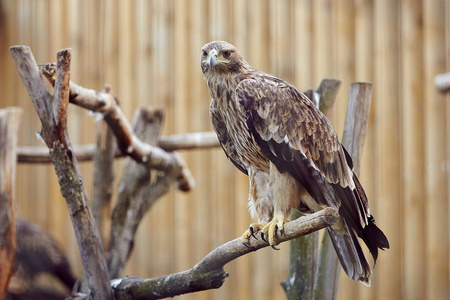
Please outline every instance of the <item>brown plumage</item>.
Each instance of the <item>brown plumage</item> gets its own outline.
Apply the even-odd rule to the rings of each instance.
[[[212,98],[210,106],[210,117],[224,151],[236,167],[250,177],[249,208],[253,216],[258,218],[258,224],[251,224],[241,239],[247,246],[254,231],[261,230],[273,247],[277,244],[275,238],[277,230],[281,231],[292,209],[297,208],[304,212],[314,212],[328,206],[338,209],[341,217],[337,224],[328,228],[332,241],[344,270],[350,278],[370,286],[372,269],[364,255],[357,238],[361,238],[369,249],[376,262],[379,249],[389,248],[389,243],[382,231],[376,226],[370,213],[367,197],[353,169],[351,158],[340,142],[334,129],[329,121],[312,103],[305,95],[289,83],[251,67],[243,58],[236,48],[227,42],[215,41],[202,47],[201,62],[202,71]]]

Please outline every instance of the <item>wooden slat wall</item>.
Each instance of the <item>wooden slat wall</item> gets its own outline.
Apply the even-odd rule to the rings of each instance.
[[[417,247],[418,244],[424,244],[426,230],[423,215],[425,208],[425,194],[424,182],[426,177],[424,161],[416,158],[424,156],[424,135],[416,133],[421,131],[424,125],[423,109],[424,105],[424,89],[422,83],[424,79],[422,58],[423,50],[415,45],[423,42],[422,13],[422,6],[420,1],[402,1],[401,6],[403,16],[401,24],[403,33],[402,40],[403,47],[402,72],[403,76],[402,85],[402,105],[403,109],[402,130],[403,141],[402,147],[409,150],[404,152],[402,161],[403,165],[404,203],[404,270],[405,282],[404,287],[405,297],[409,299],[425,299],[426,283],[423,278],[426,268],[425,264],[417,264],[416,261],[426,261],[425,247]]]
[[[436,74],[450,70],[450,2],[446,0],[281,0],[194,0],[76,1],[0,0],[0,107],[16,105],[25,109],[19,143],[23,145],[41,145],[35,136],[39,123],[7,49],[16,44],[30,45],[39,64],[54,61],[57,49],[72,47],[72,79],[83,86],[100,90],[104,83],[111,83],[127,117],[131,119],[135,109],[140,106],[159,106],[166,110],[164,134],[212,130],[208,115],[209,97],[199,66],[199,48],[208,41],[222,39],[234,43],[252,65],[294,83],[302,90],[318,86],[322,77],[336,77],[343,81],[331,119],[338,132],[342,132],[345,116],[349,85],[352,81],[369,81],[373,83],[373,103],[362,165],[361,179],[371,202],[371,211],[390,240],[392,250],[380,253],[371,289],[349,280],[342,272],[338,299],[450,299],[450,228],[449,216],[450,100],[436,91],[433,80]],[[126,269],[126,275],[153,277],[188,269],[215,247],[241,234],[251,221],[247,211],[248,179],[229,163],[220,149],[182,152],[197,181],[197,187],[187,195],[173,190],[157,202],[140,227],[134,252]],[[67,253],[77,274],[81,274],[81,263],[67,210],[51,166],[20,165],[17,171],[18,183],[19,214],[45,228],[59,241]],[[221,289],[185,296],[181,299],[284,299],[284,293],[279,283],[287,277],[288,244],[279,251],[264,249],[229,264],[225,269],[231,274]],[[82,109],[70,107],[69,130],[74,144],[95,142],[95,120]],[[92,189],[92,165],[84,162],[81,166],[88,191]],[[122,162],[116,161],[116,182],[120,181]]]

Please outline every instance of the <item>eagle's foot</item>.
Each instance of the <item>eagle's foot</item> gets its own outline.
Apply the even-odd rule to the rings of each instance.
[[[275,246],[279,244],[275,239],[277,228],[281,236],[283,233],[283,228],[285,223],[290,222],[282,217],[276,216],[270,222],[261,229],[261,235],[262,239],[266,241],[270,244],[273,249],[278,250],[280,249],[275,247]],[[267,236],[267,240],[263,237]]]
[[[249,229],[247,229],[241,237],[241,240],[244,246],[248,247],[252,247],[250,245],[250,237],[257,239],[257,238],[255,235],[255,233],[261,230],[264,226],[263,224],[256,223],[252,223],[251,225],[250,223]]]

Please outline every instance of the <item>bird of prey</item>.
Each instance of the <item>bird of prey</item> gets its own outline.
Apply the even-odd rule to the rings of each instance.
[[[368,200],[362,186],[353,170],[352,159],[340,142],[336,133],[330,122],[303,93],[289,83],[261,71],[249,65],[234,46],[224,41],[214,41],[203,46],[201,50],[201,68],[212,100],[210,104],[210,116],[214,128],[225,154],[238,169],[249,176],[249,209],[253,218],[257,218],[259,223],[253,223],[244,233],[241,239],[246,247],[251,244],[250,240],[255,232],[261,231],[261,236],[266,238],[272,247],[277,246],[276,235],[281,234],[292,209],[297,209],[306,213],[316,212],[326,207],[332,207],[338,210],[340,218],[336,224],[328,228],[331,239],[342,266],[348,276],[369,286],[372,269],[359,244],[358,237],[366,244],[375,262],[378,255],[378,249],[389,248],[388,240],[377,226],[369,210]]]

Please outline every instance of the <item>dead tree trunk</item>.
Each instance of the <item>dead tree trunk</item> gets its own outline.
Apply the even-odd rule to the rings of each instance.
[[[12,46],[10,50],[23,81],[40,119],[42,126],[41,136],[49,148],[50,153],[61,188],[61,192],[66,200],[74,229],[81,257],[84,270],[93,299],[112,299],[112,295],[107,268],[99,233],[92,216],[88,199],[76,158],[67,130],[67,109],[69,102],[70,63],[70,49],[65,49],[58,51],[54,95],[50,94],[42,78],[38,67],[29,47],[25,46]]]
[[[22,110],[19,108],[0,109],[0,299],[2,299],[12,273],[14,269],[14,265],[16,249],[16,238],[14,208],[15,198],[16,153],[16,148],[18,137],[18,132]]]

